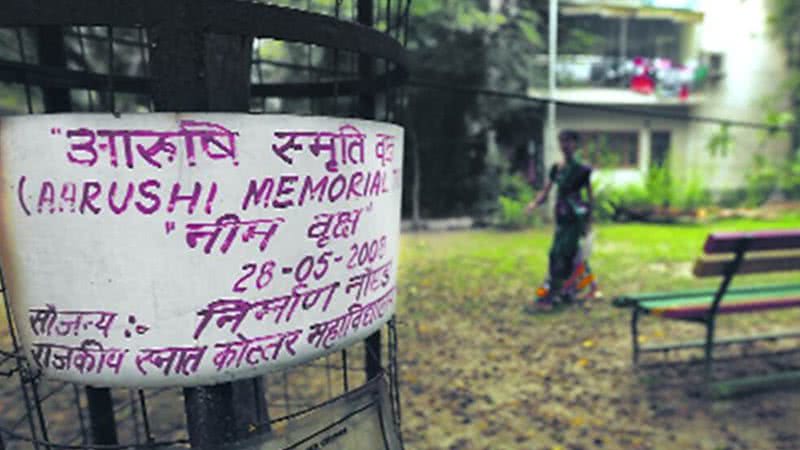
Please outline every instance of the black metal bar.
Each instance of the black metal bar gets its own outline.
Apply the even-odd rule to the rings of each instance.
[[[343,380],[343,384],[344,392],[349,392],[348,364],[347,351],[346,349],[342,349],[342,364]]]
[[[49,444],[49,438],[47,428],[47,424],[42,407],[42,403],[39,395],[38,388],[38,383],[37,376],[33,375],[30,380],[32,394],[35,408],[43,441]],[[44,446],[49,449],[52,448],[48,445]]]
[[[633,358],[633,362],[634,366],[638,364],[639,356],[638,328],[638,321],[640,309],[636,306],[632,310],[631,324],[632,338]]]
[[[83,59],[83,65],[88,69],[88,60],[86,54],[84,39],[84,35],[82,27],[76,27],[78,31],[77,35],[79,42],[79,47],[81,56]],[[86,89],[87,96],[89,107],[89,111],[92,112],[94,111],[94,101],[91,89]]]
[[[706,332],[705,357],[705,371],[707,384],[712,381],[712,372],[713,354],[715,325],[718,308],[734,276],[738,270],[744,258],[750,239],[746,237],[738,242],[734,259],[730,262],[726,268],[724,276],[719,288],[715,294],[714,300],[706,317]]]
[[[714,359],[714,363],[729,362],[756,359],[761,359],[769,357],[773,357],[790,356],[794,357],[800,354],[800,349],[787,349],[783,350],[762,351],[751,353],[744,355],[737,355],[721,356]],[[645,370],[670,367],[679,364],[683,366],[688,366],[705,365],[704,359],[700,358],[678,361],[648,362],[639,364],[636,368]]]
[[[307,43],[356,52],[375,57],[385,57],[405,66],[407,61],[406,53],[400,43],[378,30],[370,29],[323,14],[313,13],[291,8],[252,2],[232,2],[224,0],[195,0],[192,4],[192,22],[181,24],[182,28],[190,27],[195,32],[202,31],[236,36],[245,35]],[[0,26],[61,25],[65,23],[76,25],[96,25],[122,27],[156,27],[165,22],[172,7],[172,1],[156,0],[84,0],[80,2],[64,2],[60,0],[4,0],[3,14],[0,18]]]
[[[371,379],[376,376],[381,372],[381,344],[380,329],[365,339],[365,362],[367,379]],[[369,55],[363,54],[359,54],[358,61],[359,82],[364,83],[374,83],[375,79],[375,60]],[[358,0],[357,5],[357,21],[361,26],[372,28],[374,24],[374,4],[373,0]],[[366,119],[375,119],[375,95],[371,93],[361,93],[358,98],[358,112],[360,117]]]
[[[263,431],[264,424],[268,424],[270,419],[266,401],[266,392],[265,379],[262,377],[257,377],[252,379],[254,396],[253,400],[256,413],[256,424]],[[265,429],[269,432],[269,426]]]
[[[379,375],[383,371],[381,359],[381,332],[379,330],[374,333],[365,339],[365,368],[367,379],[371,379]]]
[[[107,29],[108,59],[108,80],[107,89],[109,112],[116,113],[115,91],[114,86],[114,50],[113,27],[108,25]]]
[[[261,59],[259,54],[256,54],[253,62],[256,69],[258,82],[259,84],[263,84],[264,82],[263,76],[262,65],[263,60]],[[262,111],[267,113],[267,98],[263,96],[262,101]],[[255,49],[256,52],[260,51],[260,45],[261,45],[260,41],[257,41],[259,45]]]
[[[359,54],[358,61],[358,65],[359,81],[363,83],[374,83],[375,73],[375,60],[371,55]],[[357,19],[359,24],[365,27],[373,28],[374,22],[374,5],[373,0],[358,0],[357,7]],[[358,103],[359,105],[359,114],[361,118],[372,119],[375,117],[375,95],[368,93],[363,93],[359,95]]]
[[[411,0],[406,0],[405,8],[403,14],[403,34],[402,45],[405,49],[408,39],[408,27],[409,23],[410,11]]]
[[[31,404],[26,384],[26,378],[30,375],[28,366],[23,358],[16,357],[16,366],[27,414],[25,414],[31,432],[31,436],[34,440],[33,444],[34,450],[39,450],[39,445],[35,440],[37,437],[36,427],[31,412]],[[8,294],[4,292],[3,299],[4,309],[7,325],[12,341],[14,355],[18,355],[20,351],[19,343],[16,332],[12,313],[10,307]],[[6,284],[2,267],[0,264],[0,282],[5,292]]]
[[[383,405],[381,401],[376,401],[376,408],[378,415],[378,419],[381,435],[383,441],[384,449],[389,450],[390,448],[387,435],[383,414]]]
[[[114,44],[121,45],[129,47],[139,47],[143,45],[141,40],[135,40],[124,38],[114,37]],[[83,36],[86,40],[107,43],[107,37],[100,34],[84,33]],[[73,31],[68,30],[64,32],[66,37],[76,37],[79,35]]]
[[[37,51],[40,65],[62,70],[66,68],[66,57],[63,32],[61,26],[43,26],[37,28]],[[43,87],[45,112],[67,112],[71,110],[71,101],[69,91],[66,87]],[[33,81],[26,76],[26,80]]]
[[[333,391],[332,386],[333,385],[331,373],[330,354],[325,356],[325,370],[327,386],[327,398],[331,398],[333,394],[332,391]]]
[[[96,388],[88,386],[85,390],[88,406],[92,439],[93,444],[111,445],[118,444],[116,424],[113,407],[113,400],[109,388]]]
[[[150,56],[154,103],[156,111],[248,111],[250,94],[250,62],[252,55],[252,40],[245,26],[229,35],[216,35],[197,25],[208,19],[208,8],[226,5],[236,8],[241,3],[219,2],[207,2],[202,5],[194,0],[176,0],[161,3],[159,16],[167,19],[156,24],[147,32],[153,45]],[[260,418],[268,417],[262,379],[244,380],[210,386],[192,387],[183,389],[187,427],[192,448],[213,449],[242,439],[252,433],[252,427],[269,422]],[[218,12],[227,16],[229,12]]]
[[[107,388],[95,388],[87,387],[86,391],[93,439],[98,444],[117,444],[116,425],[114,418],[113,403],[110,392]],[[38,38],[37,47],[40,63],[57,70],[66,68],[66,60],[63,29],[59,26],[47,26],[38,28],[37,33]],[[45,112],[65,112],[73,110],[68,88],[43,87]],[[40,417],[40,423],[44,440],[48,441],[46,427],[39,403],[36,383],[34,380],[32,388]]]
[[[312,78],[314,74],[312,64],[313,47],[309,44],[306,44],[306,69],[307,81],[310,83],[315,82]],[[308,98],[309,114],[316,114],[314,101],[312,98]],[[311,11],[311,0],[306,0],[306,10]]]
[[[153,444],[154,440],[151,430],[149,418],[146,403],[146,399],[143,391],[138,389],[138,394],[142,416],[143,426],[144,424],[145,437],[148,444]]]
[[[388,346],[390,373],[390,385],[391,403],[393,419],[397,436],[400,443],[400,447],[403,448],[402,423],[402,413],[400,401],[399,384],[399,365],[397,360],[398,348],[398,338],[396,324],[396,317],[394,314],[389,322],[388,335]]]
[[[225,444],[234,442],[237,438],[235,431],[235,415],[234,406],[231,401],[233,397],[233,383],[224,383],[223,384],[193,388],[184,388],[184,400],[187,419],[187,426],[192,448],[213,449]]]
[[[391,35],[391,11],[392,13],[391,6],[391,0],[387,0],[386,11],[386,16],[385,33]]]
[[[800,338],[800,332],[788,332],[786,333],[772,333],[760,335],[747,336],[743,336],[728,338],[717,339],[713,342],[715,347],[731,345],[735,345],[763,341],[774,341],[779,339],[794,338]],[[639,353],[654,352],[658,352],[697,348],[705,348],[705,339],[701,340],[668,343],[659,345],[639,346]]]
[[[27,61],[22,32],[20,28],[15,28],[16,36],[18,43],[18,48],[21,60],[23,63],[27,63]],[[33,114],[33,108],[31,94],[30,83],[26,76],[24,84],[28,114]]]
[[[137,400],[133,389],[128,389],[129,398],[129,402],[131,413],[131,419],[133,423],[135,442],[138,445],[142,443],[141,435],[139,423],[139,418],[137,404]]]
[[[251,85],[251,95],[259,97],[297,98],[318,97],[330,97],[363,93],[373,93],[388,86],[399,86],[406,78],[406,73],[398,69],[399,65],[390,72],[377,76],[370,81],[363,81],[352,79],[316,82],[292,82],[262,83]],[[83,71],[32,65],[9,61],[0,61],[0,81],[12,83],[29,83],[43,88],[64,89],[84,89],[98,91],[107,90],[109,74],[90,73]],[[137,94],[151,94],[153,84],[159,84],[151,78],[114,75],[113,80],[115,91]],[[268,65],[273,62],[263,61]]]
[[[289,390],[288,369],[283,371],[282,376],[283,374],[283,386],[284,402],[287,415],[291,413],[289,398]]]
[[[141,44],[140,48],[142,60],[144,67],[143,73],[145,77],[149,78],[152,76],[150,67],[149,44],[149,36],[146,42],[145,37],[145,31],[142,27],[138,27],[138,39]],[[148,111],[153,112],[154,108],[152,96],[148,96]]]
[[[81,434],[82,444],[86,444],[88,441],[88,433],[86,425],[83,414],[80,395],[80,391],[77,385],[73,384],[73,391],[75,398],[75,404],[77,411],[79,421],[79,425]]]

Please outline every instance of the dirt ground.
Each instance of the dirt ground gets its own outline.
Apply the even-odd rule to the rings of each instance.
[[[499,317],[461,323],[409,323],[399,329],[406,362],[402,367],[404,436],[408,449],[661,449],[690,449],[727,450],[742,449],[787,450],[800,448],[800,392],[783,390],[734,399],[712,401],[698,396],[702,370],[701,364],[673,364],[665,368],[647,368],[635,371],[631,365],[628,314],[600,305],[587,314],[578,309],[563,311],[541,321],[522,316],[511,307]],[[717,377],[764,373],[800,366],[800,357],[796,355],[738,359],[717,364]],[[669,326],[645,319],[645,334],[649,325],[652,339],[693,332],[699,338],[702,333],[699,326]],[[645,355],[644,361],[663,362],[700,357],[695,350],[672,355]],[[757,344],[743,351],[752,353],[779,348]],[[741,356],[743,349],[718,351],[719,355]]]

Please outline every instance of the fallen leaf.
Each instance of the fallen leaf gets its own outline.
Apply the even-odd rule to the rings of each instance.
[[[585,424],[585,420],[583,418],[579,416],[575,416],[570,420],[570,424],[575,427],[580,427],[584,425]]]

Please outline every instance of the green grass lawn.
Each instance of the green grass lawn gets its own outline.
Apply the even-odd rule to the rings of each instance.
[[[691,274],[692,263],[698,256],[709,232],[800,228],[800,215],[795,214],[776,221],[731,220],[699,225],[597,224],[591,261],[605,296],[588,311],[572,308],[546,315],[527,316],[522,309],[544,277],[552,229],[544,228],[520,232],[475,231],[407,234],[402,237],[398,308],[405,431],[409,449],[506,449],[571,448],[652,449],[784,448],[786,436],[800,437],[794,430],[800,418],[800,397],[782,393],[743,400],[709,404],[695,398],[684,387],[653,391],[660,378],[633,374],[630,361],[629,311],[610,307],[611,298],[617,294],[716,286],[720,279],[696,280]],[[784,311],[724,318],[720,325],[720,335],[767,331],[798,324],[799,311]],[[696,325],[649,319],[643,324],[643,339],[657,340],[701,337],[703,331]],[[796,273],[743,277],[736,285],[800,281]],[[763,423],[759,411],[775,411],[774,419]]]
[[[402,240],[400,282],[404,300],[400,314],[415,317],[425,314],[427,309],[456,308],[463,311],[482,310],[487,304],[516,305],[533,297],[535,289],[544,279],[547,269],[547,255],[552,236],[551,227],[521,232],[475,231],[429,234],[406,234]],[[768,221],[732,220],[703,225],[600,224],[596,226],[591,263],[600,280],[602,290],[607,297],[627,292],[661,291],[690,287],[717,286],[719,279],[696,280],[690,273],[692,262],[701,255],[703,242],[710,232],[800,228],[800,216],[790,216],[781,220]],[[742,277],[737,284],[765,283],[798,278],[796,274]]]

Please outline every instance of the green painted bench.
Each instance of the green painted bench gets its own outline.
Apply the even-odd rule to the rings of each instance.
[[[721,277],[720,286],[714,290],[698,290],[666,293],[640,294],[619,296],[612,301],[615,306],[632,308],[631,325],[633,349],[633,364],[638,365],[640,353],[669,351],[674,349],[701,348],[705,350],[705,365],[707,381],[711,381],[714,346],[745,343],[760,340],[800,337],[800,332],[748,336],[720,339],[714,337],[717,318],[723,314],[741,314],[780,309],[800,307],[800,284],[789,284],[740,288],[730,288],[731,281],[738,275],[800,271],[800,230],[786,230],[745,233],[714,233],[708,236],[703,248],[704,254],[695,264],[693,272],[696,277]],[[698,323],[706,328],[705,340],[679,342],[656,345],[642,345],[639,341],[639,321],[643,316],[647,316]],[[739,381],[735,390],[745,390],[747,383]]]

